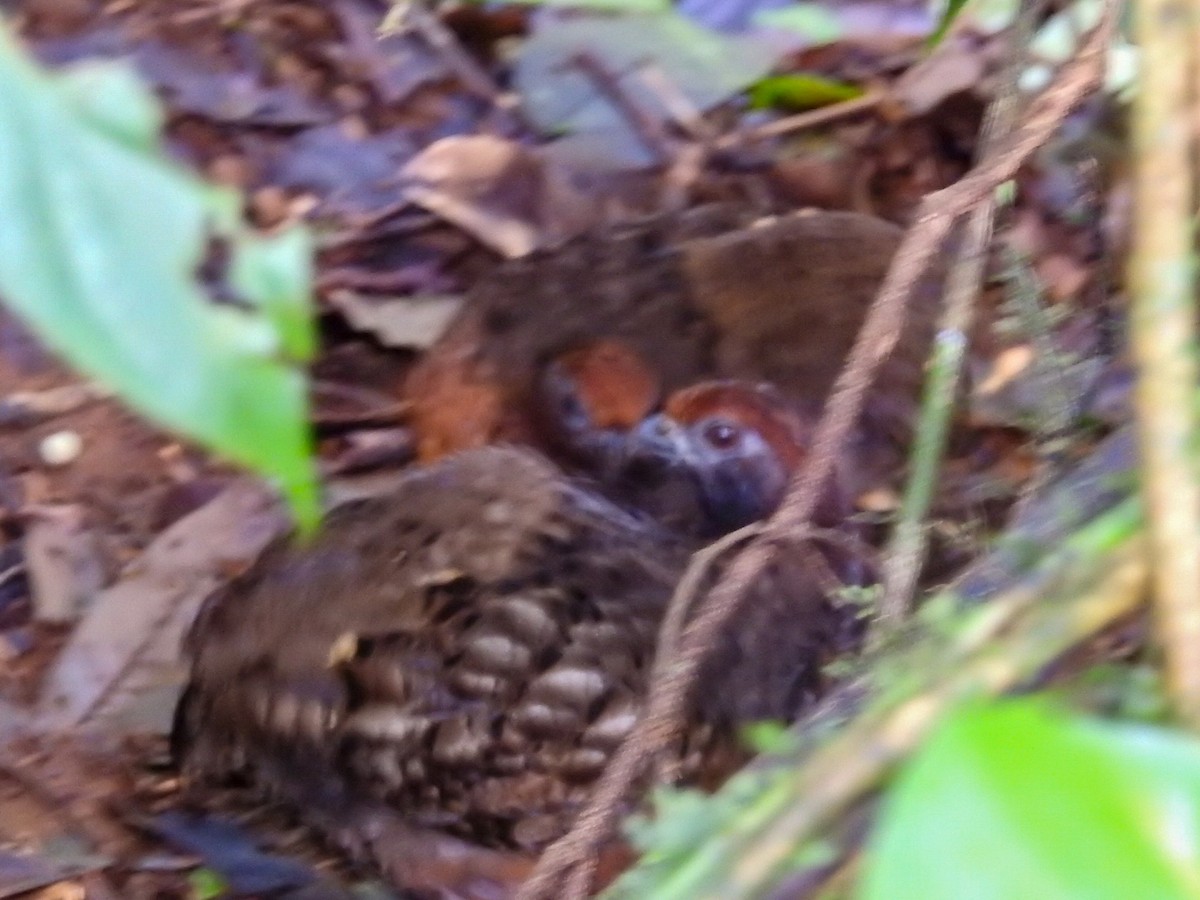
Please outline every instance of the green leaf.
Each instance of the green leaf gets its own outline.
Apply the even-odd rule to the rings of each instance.
[[[772,720],[750,722],[740,729],[740,736],[745,744],[756,753],[783,753],[795,748],[797,742],[794,735],[784,722]]]
[[[234,246],[229,279],[245,298],[257,303],[270,320],[281,339],[283,356],[297,360],[309,360],[317,351],[316,334],[312,324],[309,290],[314,278],[311,266],[313,250],[309,233],[305,229],[294,228],[273,236],[244,235]]]
[[[943,725],[901,775],[886,802],[858,895],[865,900],[936,900],[1083,897],[1095,900],[1153,897],[1159,900],[1200,897],[1200,743],[1181,734],[1148,726],[1120,725],[1073,717],[1042,702],[1027,700],[965,710]]]
[[[798,34],[807,40],[812,47],[832,43],[839,40],[844,36],[845,30],[836,14],[820,4],[801,2],[778,8],[762,10],[754,15],[752,20],[754,25],[767,28],[775,28]]]
[[[276,480],[305,530],[318,519],[317,489],[307,422],[306,382],[302,365],[316,344],[310,314],[311,250],[306,232],[296,228],[272,238],[253,237],[240,224],[240,198],[231,191],[210,187],[167,159],[156,146],[161,115],[154,100],[127,69],[92,66],[66,77],[49,77],[29,62],[0,25],[0,243],[0,292],[9,306],[51,346],[85,374],[108,385],[142,413]],[[243,305],[216,305],[197,284],[197,271],[213,238],[220,239],[229,251],[231,284],[242,293]]]
[[[807,74],[790,74],[766,78],[754,85],[750,92],[751,104],[757,108],[781,108],[793,110],[804,110],[817,108],[859,97],[864,93],[862,88],[843,82]]]
[[[156,99],[143,88],[135,72],[124,62],[101,61],[81,63],[63,72],[58,83],[64,99],[75,107],[79,114],[91,120],[92,124],[135,149],[150,152],[154,150],[163,125],[163,114]]]
[[[960,12],[968,0],[946,0],[945,5],[937,26],[927,43],[928,47],[936,47],[946,35]]]
[[[229,888],[221,874],[211,868],[201,867],[191,871],[188,876],[188,881],[192,900],[215,900],[228,894]]]

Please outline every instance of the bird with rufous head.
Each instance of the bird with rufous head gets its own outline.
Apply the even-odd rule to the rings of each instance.
[[[570,477],[531,449],[509,446],[465,450],[411,471],[392,493],[338,507],[311,545],[276,544],[239,581],[209,601],[190,637],[191,680],[177,713],[173,744],[184,771],[195,781],[238,779],[287,802],[341,843],[371,856],[400,885],[418,884],[426,863],[407,841],[380,835],[380,821],[444,830],[492,846],[536,852],[563,832],[632,728],[646,695],[662,619],[692,551],[705,539],[772,513],[806,452],[810,423],[770,387],[737,382],[708,382],[675,392],[656,413],[657,383],[620,344],[593,343],[564,350],[546,363],[535,389],[542,418],[533,423],[560,451],[594,470],[592,480]],[[762,573],[734,630],[722,636],[705,666],[675,753],[682,778],[714,784],[746,755],[739,734],[750,721],[794,718],[821,692],[823,667],[844,622],[808,566],[812,555],[788,553]]]
[[[708,538],[723,534],[773,514],[783,497],[791,479],[808,455],[814,422],[772,385],[730,380],[715,380],[691,386],[668,396],[662,411],[645,418],[628,436],[620,473],[621,486],[637,505],[673,526]],[[840,526],[853,509],[840,465],[814,521],[823,526]]]

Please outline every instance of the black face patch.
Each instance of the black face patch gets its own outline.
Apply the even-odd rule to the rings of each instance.
[[[700,478],[704,506],[713,534],[727,533],[769,515],[778,499],[778,490],[772,490],[762,464],[756,457],[719,462]]]

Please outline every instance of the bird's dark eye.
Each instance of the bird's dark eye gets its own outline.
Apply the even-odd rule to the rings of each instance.
[[[741,429],[737,426],[726,421],[715,421],[706,425],[703,431],[703,438],[712,447],[719,450],[727,450],[737,445],[742,435]]]
[[[562,423],[571,427],[585,427],[589,421],[588,412],[577,394],[567,386],[561,386],[558,401],[558,414]]]

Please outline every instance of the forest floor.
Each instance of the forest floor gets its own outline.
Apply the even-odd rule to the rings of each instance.
[[[763,109],[749,108],[742,84],[671,83],[686,67],[663,45],[657,92],[677,99],[692,116],[638,115],[644,92],[619,77],[623,36],[605,38],[594,15],[577,17],[596,58],[572,86],[578,106],[614,96],[605,128],[551,141],[553,113],[527,100],[565,64],[550,41],[533,45],[560,24],[549,9],[462,5],[378,39],[385,4],[369,0],[315,4],[293,0],[19,0],[4,3],[8,21],[38,59],[52,68],[112,57],[131,61],[163,102],[172,155],[211,180],[244,191],[248,219],[263,230],[306,219],[318,233],[316,288],[323,349],[313,369],[313,418],[323,474],[346,491],[370,490],[412,461],[414,440],[404,421],[403,376],[439,333],[469,286],[504,260],[637,216],[674,213],[715,201],[777,213],[810,206],[866,212],[906,226],[919,200],[967,172],[1004,50],[998,37],[980,28],[961,27],[930,57],[922,47],[930,27],[925,3],[831,2],[822,5],[837,29],[837,40],[772,42],[769,71],[820,77],[823,91],[854,90],[817,101],[812,87]],[[0,898],[257,896],[318,897],[391,896],[373,877],[330,854],[283,813],[211,798],[194,814],[170,766],[166,734],[184,675],[177,644],[201,599],[251,563],[287,521],[247,476],[150,423],[78,378],[0,307],[0,724],[25,733],[0,756]],[[1046,461],[1037,423],[1051,417],[1039,363],[1052,347],[1069,397],[1092,396],[1086,415],[1101,423],[1123,419],[1125,372],[1111,345],[1110,259],[1124,234],[1126,185],[1107,157],[1107,104],[1099,100],[1075,113],[1057,139],[1024,168],[991,265],[970,362],[972,385],[963,416],[972,432],[949,465],[965,476],[940,495],[940,533],[954,560],[968,561]],[[682,4],[693,25],[716,29],[744,24],[772,3]],[[1036,278],[1045,325],[1032,327],[1007,305],[1013,267]],[[1104,428],[1100,425],[1068,452],[1077,457]]]

